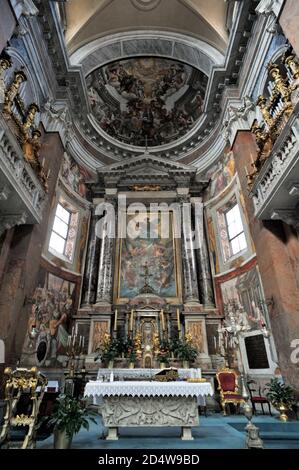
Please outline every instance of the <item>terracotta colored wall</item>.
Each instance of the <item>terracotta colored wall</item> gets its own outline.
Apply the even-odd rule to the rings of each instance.
[[[11,37],[16,26],[16,20],[13,12],[11,8],[9,0],[1,0],[0,26],[0,53],[6,46],[8,41]]]
[[[292,340],[299,337],[299,301],[298,278],[299,242],[297,235],[280,221],[259,221],[254,216],[254,207],[248,191],[244,167],[250,168],[251,156],[256,156],[256,147],[254,138],[250,132],[240,131],[237,135],[233,148],[237,169],[244,194],[251,232],[256,248],[257,258],[265,292],[266,299],[274,299],[273,305],[269,307],[270,320],[278,354],[282,375],[299,390],[299,382],[298,365],[291,364],[290,357],[292,350],[290,346]]]
[[[51,170],[51,176],[49,182],[49,188],[48,197],[44,211],[42,223],[38,225],[24,225],[15,228],[11,242],[9,256],[7,260],[3,277],[3,281],[0,290],[0,325],[1,337],[5,340],[6,364],[15,365],[16,361],[20,357],[27,326],[28,316],[30,305],[26,302],[32,295],[35,288],[41,257],[42,248],[46,237],[51,202],[55,190],[58,174],[64,151],[59,135],[55,133],[43,134],[43,142],[41,150],[41,158],[45,158],[46,164]]]
[[[285,35],[288,39],[292,45],[298,56],[299,56],[299,37],[298,33],[299,17],[299,4],[298,0],[286,0],[281,14],[279,20],[281,26]]]

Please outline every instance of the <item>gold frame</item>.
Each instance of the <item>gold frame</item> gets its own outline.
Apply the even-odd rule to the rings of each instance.
[[[179,269],[180,249],[180,238],[175,238],[174,224],[175,220],[174,219],[175,215],[174,210],[168,210],[171,218],[172,238],[173,243],[174,263],[174,268],[176,288],[176,297],[164,297],[167,303],[176,305],[182,303],[182,282],[181,269]],[[130,298],[126,297],[120,297],[120,274],[121,262],[122,238],[117,237],[116,242],[116,256],[115,261],[113,299],[114,304],[120,305],[123,304],[127,304],[130,302]],[[158,215],[160,211],[153,213]],[[140,214],[144,214],[146,212],[140,212]],[[127,214],[127,207],[126,209],[126,216]]]
[[[226,416],[226,404],[231,403],[232,403],[236,406],[241,405],[239,404],[245,403],[245,401],[242,397],[242,399],[225,398],[225,393],[229,393],[231,395],[240,395],[239,391],[236,391],[223,392],[221,387],[221,383],[219,377],[220,374],[227,373],[233,374],[235,378],[235,386],[236,390],[240,389],[239,388],[238,379],[238,375],[236,371],[227,367],[220,370],[216,373],[216,377],[218,382],[218,389],[220,392],[221,401],[221,405],[223,410],[223,415]]]

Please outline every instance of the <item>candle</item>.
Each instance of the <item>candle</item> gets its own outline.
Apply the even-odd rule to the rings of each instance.
[[[42,163],[42,169],[44,166],[45,162],[45,158],[43,158]]]
[[[178,308],[177,311],[177,321],[178,331],[181,331],[180,318],[180,313]]]
[[[246,166],[244,166],[244,170],[246,178],[248,175],[248,171]]]
[[[118,330],[117,329],[117,317],[118,313],[116,308],[115,312],[114,323],[114,331]]]
[[[71,335],[73,338],[74,334],[75,328],[73,325],[72,329],[72,333]]]
[[[47,178],[49,178],[51,170],[49,168],[48,171]]]
[[[133,324],[134,312],[132,309],[131,311],[130,325],[130,329],[132,332],[133,328]]]
[[[217,343],[216,336],[214,336],[214,341],[215,351],[217,348]]]
[[[82,338],[82,351],[83,353],[85,339],[83,335]]]
[[[75,329],[75,333],[77,336],[78,332],[78,323],[76,323]]]
[[[164,332],[165,329],[165,322],[163,308],[160,313],[162,328]]]

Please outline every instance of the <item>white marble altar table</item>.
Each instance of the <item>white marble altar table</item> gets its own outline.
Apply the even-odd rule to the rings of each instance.
[[[191,427],[199,425],[198,408],[197,401],[198,397],[202,397],[213,394],[213,390],[210,383],[170,382],[162,382],[136,381],[126,382],[122,381],[118,382],[109,382],[91,381],[86,384],[84,395],[88,397],[92,397],[99,405],[102,401],[102,413],[104,425],[108,428],[107,440],[114,440],[118,439],[118,427],[150,427],[154,426],[161,427],[178,426],[182,428],[182,440],[193,440]]]

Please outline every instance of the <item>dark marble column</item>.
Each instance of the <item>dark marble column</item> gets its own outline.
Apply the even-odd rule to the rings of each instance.
[[[91,216],[89,230],[89,234],[87,250],[85,265],[85,269],[83,283],[81,303],[82,307],[92,304],[96,302],[97,287],[98,267],[100,251],[101,244],[101,240],[96,235],[96,223],[98,219],[93,208],[91,212]]]
[[[197,276],[196,261],[194,249],[191,218],[191,210],[190,197],[186,195],[179,197],[181,220],[182,240],[181,244],[182,250],[182,259],[184,287],[184,302],[199,302],[198,283]]]
[[[211,273],[209,257],[205,232],[203,212],[203,204],[200,198],[192,198],[192,207],[195,229],[195,251],[197,260],[198,272],[198,277],[201,301],[203,305],[213,307],[215,307],[212,278]]]
[[[99,259],[98,274],[97,292],[96,303],[112,303],[113,277],[114,258],[115,250],[115,238],[117,223],[117,208],[116,197],[109,197],[105,196],[105,203],[110,203],[114,210],[114,217],[112,217],[112,210],[106,221],[107,222],[103,229]]]

